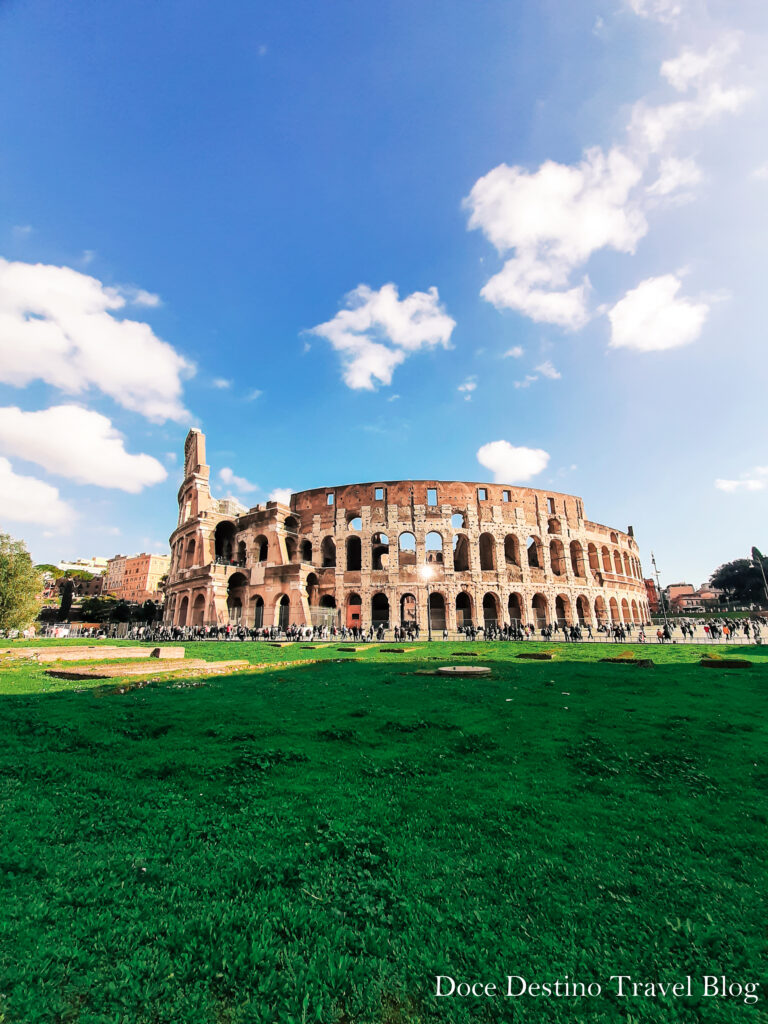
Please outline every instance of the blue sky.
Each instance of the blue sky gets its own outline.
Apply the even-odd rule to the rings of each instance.
[[[190,424],[205,430],[215,492],[254,504],[280,489],[395,478],[494,479],[580,494],[590,517],[616,527],[634,526],[648,574],[652,548],[665,578],[702,582],[718,564],[767,542],[768,459],[761,417],[768,383],[764,353],[765,234],[768,193],[765,62],[768,14],[763,3],[668,0],[332,3],[184,2],[73,4],[17,0],[0,6],[0,528],[25,538],[37,560],[164,549],[175,523],[181,447]]]

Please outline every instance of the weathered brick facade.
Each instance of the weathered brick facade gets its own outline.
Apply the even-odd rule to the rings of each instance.
[[[454,630],[461,624],[505,623],[514,620],[539,626],[549,622],[649,622],[650,617],[637,544],[631,532],[616,531],[585,519],[581,498],[561,493],[506,485],[448,481],[383,481],[304,491],[291,495],[290,507],[274,501],[248,510],[231,500],[216,500],[210,494],[204,434],[192,429],[185,443],[185,479],[179,491],[179,522],[170,539],[172,555],[166,595],[166,622],[178,625],[241,623],[250,626],[299,624],[394,625],[413,620],[426,627],[428,599],[433,628]]]

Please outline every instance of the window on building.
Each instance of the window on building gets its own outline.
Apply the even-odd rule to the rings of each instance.
[[[551,497],[547,497],[547,505],[548,513],[551,514],[555,512],[555,500]]]
[[[510,500],[510,491],[508,490],[503,490],[502,493],[502,501],[507,504]]]
[[[385,489],[382,487],[375,487],[375,500],[380,501],[384,500],[385,494]]]
[[[332,493],[327,493],[326,498],[327,505],[330,506],[334,504],[334,494]]]
[[[483,501],[487,500],[487,488],[480,487],[477,492],[478,500]]]
[[[427,488],[427,506],[437,506],[437,488]]]

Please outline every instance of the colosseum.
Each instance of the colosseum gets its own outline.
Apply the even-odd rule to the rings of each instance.
[[[432,480],[384,481],[312,489],[291,494],[289,506],[272,500],[248,509],[230,498],[217,499],[211,496],[203,433],[192,429],[185,442],[185,477],[179,491],[179,520],[170,540],[172,556],[166,592],[165,623],[182,626],[236,624],[250,627],[300,625],[392,626],[414,624],[452,632],[463,626],[575,624],[646,623],[651,621],[633,527],[624,532],[587,520],[581,498],[562,493],[500,484]]]

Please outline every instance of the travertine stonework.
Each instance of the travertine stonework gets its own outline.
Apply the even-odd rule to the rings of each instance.
[[[616,531],[586,519],[580,497],[523,487],[452,481],[385,481],[303,491],[292,495],[289,506],[274,501],[248,509],[231,499],[217,500],[210,493],[204,434],[192,429],[185,443],[185,477],[179,492],[179,521],[170,539],[172,555],[166,594],[166,622],[186,626],[235,623],[252,627],[290,624],[395,625],[415,621],[426,628],[428,600],[433,628],[454,630],[462,624],[502,624],[516,621],[540,627],[547,623],[649,622],[650,617],[637,544],[631,531]]]

